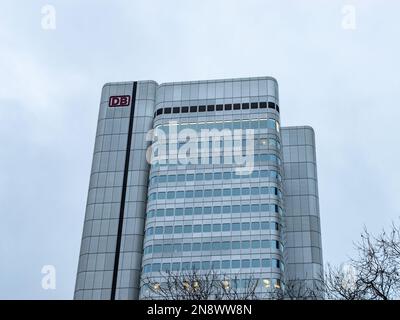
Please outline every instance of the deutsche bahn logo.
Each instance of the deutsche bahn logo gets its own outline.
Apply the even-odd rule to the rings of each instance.
[[[111,96],[109,99],[109,107],[122,107],[129,106],[130,104],[130,98],[132,98],[128,95],[125,95],[121,96]]]

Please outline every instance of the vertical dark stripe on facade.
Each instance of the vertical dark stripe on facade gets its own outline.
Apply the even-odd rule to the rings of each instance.
[[[130,157],[130,153],[132,140],[133,122],[136,98],[137,82],[134,82],[132,92],[131,105],[129,122],[126,153],[124,171],[122,188],[119,219],[116,245],[114,265],[112,282],[111,293],[111,300],[115,300],[116,294],[116,290],[118,274],[118,270],[120,254],[122,235],[123,227],[124,213],[126,194],[128,177]]]

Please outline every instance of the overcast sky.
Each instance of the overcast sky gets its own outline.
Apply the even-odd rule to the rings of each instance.
[[[373,231],[378,231],[400,216],[400,197],[399,146],[400,42],[399,1],[347,0],[215,1],[75,1],[8,1],[0,3],[0,294],[0,298],[70,299],[73,295],[94,142],[101,88],[105,82],[153,79],[160,82],[255,76],[274,76],[279,82],[282,125],[312,125],[316,134],[320,204],[324,261],[339,264],[353,254],[352,243],[357,240],[364,225]],[[56,290],[43,290],[41,284],[43,265],[54,265],[57,273]],[[56,29],[45,29],[54,26],[42,15],[42,7],[47,4],[55,6]],[[351,18],[353,8],[356,17],[354,30]]]

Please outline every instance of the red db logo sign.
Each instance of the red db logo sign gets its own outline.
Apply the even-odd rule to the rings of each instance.
[[[111,96],[109,99],[109,107],[122,107],[129,106],[130,102],[130,96],[128,95],[124,95],[122,96]]]

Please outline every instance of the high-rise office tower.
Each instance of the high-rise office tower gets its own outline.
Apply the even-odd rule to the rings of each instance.
[[[146,288],[141,286],[144,279],[159,278],[161,273],[197,270],[201,273],[210,270],[226,275],[236,275],[243,281],[251,278],[259,280],[257,291],[261,293],[274,288],[285,290],[285,283],[291,281],[312,286],[322,273],[322,255],[318,198],[314,133],[311,127],[280,127],[280,111],[277,80],[269,77],[249,78],[157,84],[153,81],[144,81],[107,84],[103,87],[75,291],[75,299],[135,299],[149,297]]]

